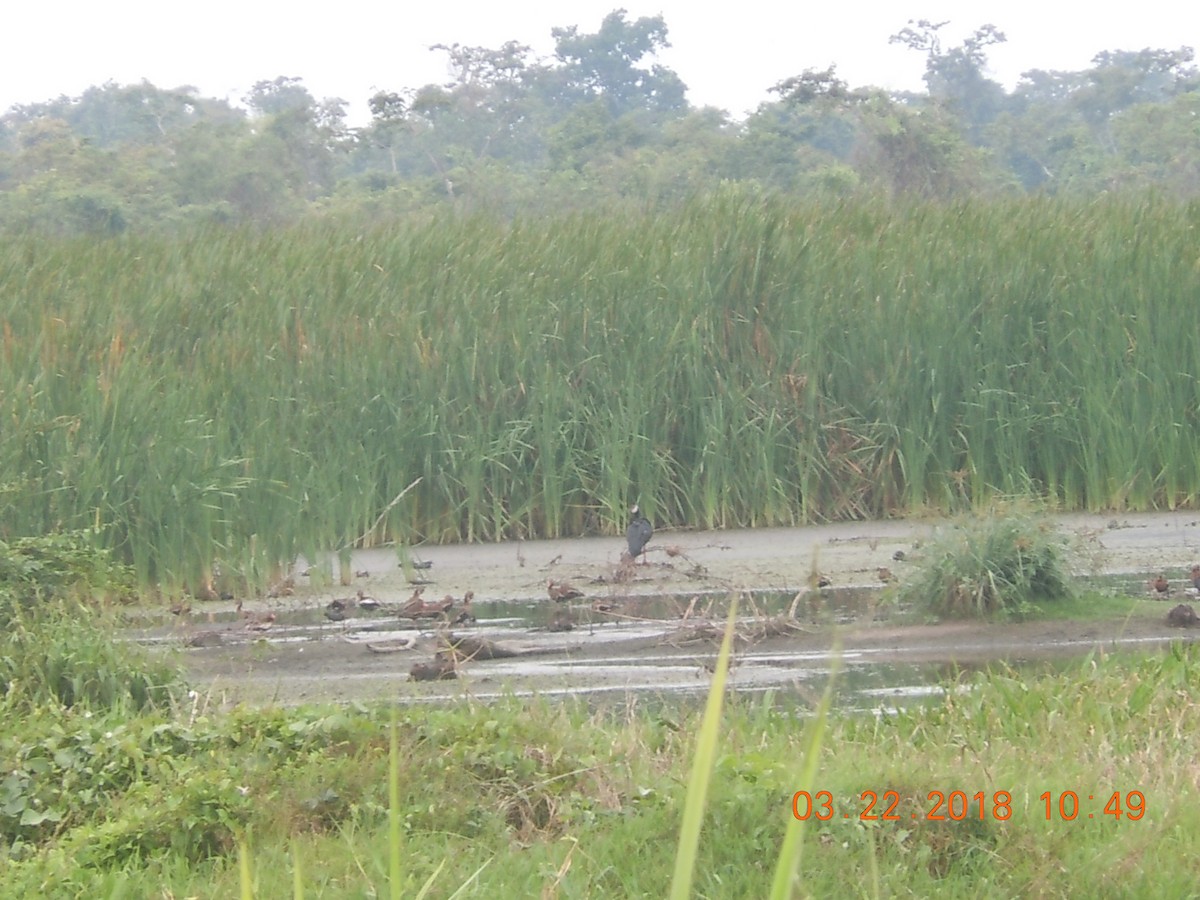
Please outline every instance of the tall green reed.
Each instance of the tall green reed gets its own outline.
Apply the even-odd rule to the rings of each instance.
[[[1147,197],[1082,202],[1030,199],[933,204],[805,203],[730,188],[667,211],[636,216],[598,211],[507,222],[449,215],[419,222],[313,221],[268,231],[206,230],[183,237],[131,236],[108,242],[9,240],[0,251],[0,512],[8,535],[98,524],[146,580],[192,585],[220,572],[261,583],[296,553],[391,540],[484,540],[616,531],[633,501],[658,521],[713,527],[781,524],[979,505],[997,493],[1031,492],[1069,508],[1193,506],[1200,488],[1200,461],[1189,447],[1200,407],[1195,231],[1198,207]],[[419,476],[422,484],[372,529],[390,499]]]

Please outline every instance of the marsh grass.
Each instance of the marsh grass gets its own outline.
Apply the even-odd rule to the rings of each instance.
[[[194,589],[212,579],[263,584],[297,554],[388,541],[486,540],[616,531],[635,497],[656,522],[711,527],[782,525],[984,504],[996,493],[1033,493],[1067,509],[1194,506],[1200,489],[1200,458],[1192,450],[1200,393],[1194,374],[1200,279],[1193,250],[1198,208],[1145,196],[1080,203],[1042,198],[935,205],[853,201],[832,205],[785,200],[731,188],[653,216],[593,212],[510,222],[452,215],[419,222],[316,221],[269,231],[207,230],[181,237],[144,235],[99,242],[11,238],[0,251],[0,419],[0,538],[96,524],[145,581]],[[381,518],[391,499],[418,477],[421,485]]]
[[[1068,565],[1068,542],[1051,519],[1026,500],[997,502],[983,512],[967,514],[940,528],[927,543],[893,596],[898,602],[937,616],[950,618],[1023,617],[1034,615],[1041,606],[1069,599],[1075,594]]]

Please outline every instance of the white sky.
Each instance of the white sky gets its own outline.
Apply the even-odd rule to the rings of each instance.
[[[943,46],[954,46],[982,24],[995,24],[1009,40],[988,50],[993,76],[1011,88],[1022,71],[1036,69],[1080,70],[1101,50],[1200,47],[1200,4],[1190,0],[1143,0],[1118,6],[1026,0],[856,0],[812,3],[748,0],[719,6],[692,0],[551,0],[424,2],[345,0],[321,5],[273,0],[215,0],[187,5],[167,0],[63,0],[6,4],[0,64],[0,112],[18,104],[78,95],[91,85],[148,81],[163,89],[192,84],[203,95],[239,102],[255,81],[297,75],[316,98],[339,97],[349,101],[352,124],[367,120],[366,99],[376,90],[398,90],[446,80],[445,55],[427,50],[434,42],[495,48],[512,39],[547,57],[552,51],[551,27],[577,25],[581,33],[594,33],[606,13],[624,6],[630,19],[663,14],[673,47],[660,58],[688,84],[690,103],[715,105],[739,116],[769,98],[767,88],[806,69],[836,64],[839,76],[853,85],[921,90],[922,56],[887,40],[911,19],[951,20],[942,31]]]

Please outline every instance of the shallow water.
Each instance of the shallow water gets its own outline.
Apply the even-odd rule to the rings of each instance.
[[[412,683],[406,673],[411,664],[430,659],[441,623],[398,619],[394,608],[347,609],[344,621],[329,622],[323,606],[278,609],[275,621],[263,632],[248,631],[238,613],[212,613],[201,627],[220,635],[217,646],[184,650],[184,662],[203,678],[218,672],[225,685],[255,686],[275,698],[302,700],[389,696],[404,702],[435,702],[466,694],[480,700],[504,695],[581,696],[598,700],[631,694],[677,700],[707,693],[717,649],[713,640],[689,642],[682,628],[704,626],[720,632],[728,609],[729,592],[604,597],[617,608],[611,612],[595,611],[587,601],[572,605],[539,600],[474,603],[475,625],[452,627],[454,635],[482,638],[530,655],[465,663],[459,681]],[[989,665],[1030,672],[1076,664],[1095,650],[1152,653],[1181,633],[1138,630],[1103,633],[1079,623],[1050,623],[1034,637],[1002,626],[902,626],[911,617],[886,602],[879,589],[827,588],[800,595],[790,591],[742,592],[738,628],[746,629],[792,611],[798,632],[737,647],[728,681],[731,690],[748,694],[772,692],[773,702],[805,710],[816,704],[834,667],[833,632],[848,629],[875,639],[875,645],[849,646],[841,652],[836,701],[837,707],[881,713],[944,696],[945,690],[960,690],[966,674]],[[130,630],[130,637],[150,644],[180,644],[181,626],[168,618],[153,626]],[[384,656],[368,648],[400,640],[414,643],[417,648]],[[569,615],[574,627],[564,633],[545,630],[552,621]],[[1123,591],[1129,586],[1111,579],[1108,587]]]

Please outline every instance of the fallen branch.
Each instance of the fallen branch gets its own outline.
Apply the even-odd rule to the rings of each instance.
[[[446,643],[456,656],[465,661],[478,659],[483,660],[510,658],[529,655],[527,651],[516,650],[489,640],[469,636],[457,637],[451,634],[445,637]]]

